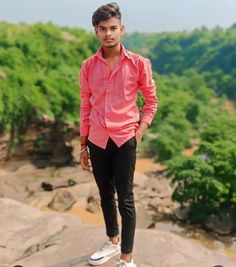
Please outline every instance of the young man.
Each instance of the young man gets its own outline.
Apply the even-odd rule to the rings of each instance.
[[[119,41],[124,32],[124,27],[121,23],[121,14],[117,3],[109,3],[98,8],[93,14],[92,21],[96,35],[101,45],[96,54],[83,62],[80,73],[81,106],[80,111],[80,131],[81,149],[80,160],[82,168],[86,170],[90,170],[89,159],[90,155],[93,172],[99,190],[106,229],[106,233],[109,239],[107,243],[103,246],[89,258],[89,264],[94,265],[99,265],[107,261],[115,255],[121,252],[121,258],[115,267],[136,267],[132,255],[136,219],[133,192],[133,180],[136,158],[136,146],[140,143],[144,133],[153,119],[157,108],[156,88],[152,76],[151,64],[148,60],[138,55],[126,50]],[[145,100],[142,119],[140,119],[136,102],[139,89]],[[117,219],[117,210],[115,196],[116,191],[118,199],[118,207],[121,217],[121,241],[119,237],[119,229]]]

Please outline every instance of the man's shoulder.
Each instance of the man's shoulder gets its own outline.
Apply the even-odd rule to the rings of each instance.
[[[85,66],[91,64],[93,61],[94,63],[95,57],[96,59],[96,54],[93,54],[93,55],[84,60],[83,59],[82,66]]]
[[[86,64],[91,62],[94,61],[95,57],[95,54],[91,56],[85,59],[84,58],[83,64]]]
[[[148,59],[148,58],[141,55],[132,51],[128,50],[126,50],[126,51],[133,60],[137,63],[138,63],[138,62],[142,64],[142,63],[149,62],[151,61]]]

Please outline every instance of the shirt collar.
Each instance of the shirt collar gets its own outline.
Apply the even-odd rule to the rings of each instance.
[[[127,50],[125,48],[122,44],[120,44],[121,46],[121,59],[126,57],[126,58],[130,59],[134,64],[134,61],[132,57],[130,52]],[[105,61],[104,60],[102,53],[102,47],[100,47],[96,53],[95,56],[101,60]]]

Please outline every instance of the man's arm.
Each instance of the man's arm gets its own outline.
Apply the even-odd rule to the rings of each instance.
[[[146,122],[142,121],[141,122],[138,129],[137,130],[135,136],[136,136],[136,140],[138,145],[140,144],[144,134],[148,127],[149,126]]]
[[[81,100],[80,107],[80,141],[81,145],[80,158],[80,163],[83,169],[88,170],[90,169],[89,159],[89,155],[87,147],[87,140],[89,132],[89,115],[91,111],[91,107],[90,100],[91,94],[88,83],[86,67],[85,64],[83,64],[80,71],[79,81],[80,85],[80,96]]]
[[[81,149],[80,152],[80,161],[81,167],[85,170],[90,170],[89,155],[89,153],[87,145],[87,136],[80,136]]]
[[[145,132],[150,125],[154,117],[157,110],[158,103],[158,99],[156,95],[156,86],[154,81],[152,77],[152,70],[150,61],[147,59],[141,59],[139,63],[140,78],[139,82],[140,86],[140,90],[143,96],[145,101],[145,105],[143,107],[143,115],[141,119],[141,122],[137,131],[136,132],[136,139],[138,144],[140,143],[143,136]]]

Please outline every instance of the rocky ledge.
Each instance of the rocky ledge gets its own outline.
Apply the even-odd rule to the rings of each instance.
[[[12,267],[16,266],[31,267],[84,267],[88,266],[87,260],[90,253],[99,247],[106,239],[104,235],[104,230],[102,226],[85,225],[76,217],[69,215],[48,212],[46,213],[34,208],[11,199],[4,198],[0,198],[0,205],[1,209],[0,218],[0,266]],[[183,238],[172,233],[150,229],[146,230],[138,229],[136,233],[134,256],[139,267],[211,267],[219,265],[226,267],[231,267],[236,266],[236,261],[227,257],[202,247],[192,241]],[[116,257],[102,266],[106,267],[111,267],[115,265]]]

